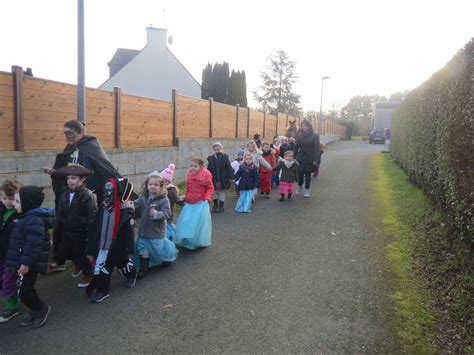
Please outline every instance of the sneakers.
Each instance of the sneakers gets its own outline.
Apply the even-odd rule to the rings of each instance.
[[[89,298],[92,303],[98,303],[102,302],[102,301],[110,296],[110,294],[100,293],[102,292],[97,292],[93,294],[89,297]]]
[[[74,269],[72,273],[71,274],[72,277],[75,278],[81,275],[82,274],[82,270],[80,266],[76,265],[74,265]]]
[[[12,309],[7,309],[3,311],[0,316],[0,323],[4,323],[8,321],[14,317],[19,314],[19,313],[17,309],[11,310]]]
[[[300,194],[302,191],[302,186],[300,186],[298,185],[296,190],[296,194]]]
[[[135,286],[137,278],[137,275],[133,276],[135,277],[131,277],[127,278],[126,282],[125,283],[125,287],[128,288],[133,288]]]
[[[91,276],[83,275],[83,276],[79,282],[78,281],[77,287],[80,288],[86,288],[90,283],[92,279],[92,277]]]
[[[46,321],[50,312],[51,308],[50,306],[46,305],[41,309],[41,310],[34,315],[34,318],[32,326],[35,328],[38,328],[42,326]]]
[[[309,198],[310,196],[310,191],[309,189],[305,189],[303,197],[305,198]]]
[[[21,321],[20,326],[29,326],[33,324],[35,319],[34,314],[31,310],[26,317]]]

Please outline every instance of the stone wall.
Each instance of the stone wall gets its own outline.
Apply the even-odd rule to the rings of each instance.
[[[213,144],[216,139],[180,139],[177,147],[126,149],[110,149],[106,150],[109,157],[120,173],[130,179],[133,183],[137,192],[144,179],[151,171],[156,170],[160,171],[167,167],[170,162],[176,164],[175,182],[179,183],[185,179],[191,157],[197,156],[205,158],[211,154]],[[50,177],[42,172],[42,167],[52,167],[57,151],[36,151],[32,152],[0,152],[0,183],[9,178],[15,178],[25,185],[38,185],[45,188],[46,199],[43,206],[52,207],[54,199],[51,187]],[[225,151],[231,159],[235,157],[239,149],[247,144],[248,139],[220,139]],[[327,136],[321,138],[322,144],[329,144],[338,140],[337,136]]]

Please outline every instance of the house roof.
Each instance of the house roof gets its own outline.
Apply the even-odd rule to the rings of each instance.
[[[140,50],[134,50],[130,49],[118,48],[114,55],[109,62],[108,65],[119,65],[124,66],[130,62],[135,56],[141,52]]]

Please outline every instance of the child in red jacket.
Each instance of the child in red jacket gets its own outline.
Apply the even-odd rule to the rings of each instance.
[[[260,195],[270,198],[270,194],[272,186],[273,167],[274,169],[276,165],[275,150],[271,148],[269,142],[264,142],[262,145],[262,157],[267,161],[271,168],[267,168],[262,165],[259,171],[260,175]]]
[[[209,201],[211,200],[214,189],[212,178],[212,174],[204,167],[204,161],[198,157],[191,160],[190,168],[187,175],[185,199],[185,204],[179,216],[176,228],[175,243],[181,243],[187,249],[194,250],[203,247],[211,246],[212,222],[209,207]]]

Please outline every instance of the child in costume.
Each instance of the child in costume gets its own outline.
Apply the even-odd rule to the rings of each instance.
[[[23,186],[15,194],[15,200],[14,202],[16,211],[21,214],[13,229],[6,258],[6,266],[10,268],[19,275],[19,284],[18,295],[22,302],[30,311],[20,324],[22,326],[31,326],[35,328],[41,327],[46,321],[50,312],[51,307],[43,302],[39,297],[35,289],[35,285],[39,274],[45,274],[47,270],[50,247],[50,240],[48,229],[52,228],[54,224],[54,209],[40,208],[44,200],[43,188],[36,186]]]
[[[133,228],[134,208],[133,202],[128,200],[132,197],[133,191],[133,185],[125,178],[109,178],[104,185],[102,202],[97,215],[95,229],[93,236],[89,239],[88,246],[88,253],[96,259],[93,278],[86,289],[86,294],[92,303],[99,303],[109,296],[111,274],[116,266],[119,272],[127,278],[125,287],[130,288],[134,286],[137,278],[137,273],[130,256],[134,254],[134,232]]]
[[[255,165],[254,161],[254,157],[251,153],[246,153],[244,157],[244,162],[240,166],[238,172],[234,175],[235,180],[239,180],[240,196],[234,211],[241,212],[251,212],[251,210],[253,199],[253,190],[258,188],[260,185],[260,178],[258,169]]]
[[[166,266],[175,261],[178,253],[175,245],[172,241],[165,237],[167,228],[167,221],[171,216],[170,202],[167,197],[167,190],[164,186],[164,181],[157,171],[153,171],[145,180],[142,186],[142,193],[140,197],[134,201],[135,211],[135,216],[140,218],[140,223],[138,233],[138,239],[136,245],[136,253],[139,257],[137,267],[139,268],[138,277],[143,278],[148,272],[148,268],[161,264]]]
[[[257,169],[261,169],[263,167],[267,169],[272,169],[271,165],[262,157],[262,150],[259,149],[254,141],[249,141],[247,144],[246,149],[247,147],[247,153],[248,153],[252,154],[254,161],[254,165]],[[253,191],[253,201],[255,198],[256,193],[257,195],[257,189],[256,187]]]
[[[166,237],[174,242],[174,238],[175,234],[176,226],[173,222],[175,204],[182,206],[184,205],[184,199],[179,196],[179,188],[173,184],[173,177],[175,169],[175,164],[169,164],[168,167],[161,171],[159,174],[163,179],[164,183],[164,187],[167,189],[168,197],[170,204],[171,216],[168,218],[167,223]]]
[[[5,263],[12,231],[20,215],[15,209],[14,202],[14,196],[21,186],[17,180],[13,179],[4,181],[1,188],[2,201],[0,203],[0,288],[3,292],[3,296],[5,301],[4,309],[0,316],[0,323],[6,322],[14,317],[18,314],[19,299],[17,293],[17,274],[11,272],[10,268],[7,267]]]
[[[231,187],[231,181],[233,178],[234,173],[228,156],[223,151],[223,147],[221,143],[215,142],[212,147],[214,154],[208,157],[208,170],[212,173],[214,188],[214,192],[212,197],[213,201],[212,213],[220,213],[224,212],[225,195],[225,191]]]
[[[280,183],[279,188],[281,196],[279,200],[281,202],[283,202],[285,198],[285,195],[287,195],[289,201],[290,200],[295,191],[295,184],[298,180],[298,172],[299,166],[298,162],[294,158],[293,151],[286,151],[283,159],[280,160],[275,170],[281,171],[280,178]]]
[[[276,165],[275,150],[271,148],[269,142],[263,142],[262,145],[262,152],[263,150],[262,156],[268,163],[272,167],[268,169],[264,166],[261,166],[259,170],[260,176],[260,194],[266,197],[270,198],[270,194],[272,186],[273,169]]]
[[[191,160],[190,168],[187,175],[185,201],[186,202],[179,216],[176,228],[176,238],[175,243],[181,243],[186,249],[195,250],[201,247],[206,247],[211,246],[212,222],[208,204],[214,191],[211,174],[204,166],[204,161],[198,157]]]
[[[237,173],[238,170],[240,165],[243,161],[245,150],[242,148],[241,148],[238,153],[236,158],[231,163],[232,168],[233,170],[233,174]],[[238,185],[238,181],[234,181],[235,192],[235,196],[238,197],[239,197],[240,192],[239,191]]]
[[[54,234],[61,234],[62,238],[52,238],[60,241],[57,254],[53,259],[57,265],[64,264],[66,260],[72,260],[74,264],[78,266],[78,270],[72,273],[72,277],[77,277],[83,272],[83,276],[77,285],[80,289],[88,286],[93,276],[93,268],[91,263],[86,254],[87,241],[94,232],[95,224],[95,219],[97,212],[97,204],[95,196],[85,185],[86,178],[91,175],[92,171],[80,165],[71,165],[57,170],[56,174],[66,176],[67,182],[67,186],[58,201],[56,213],[56,224],[54,230]]]

